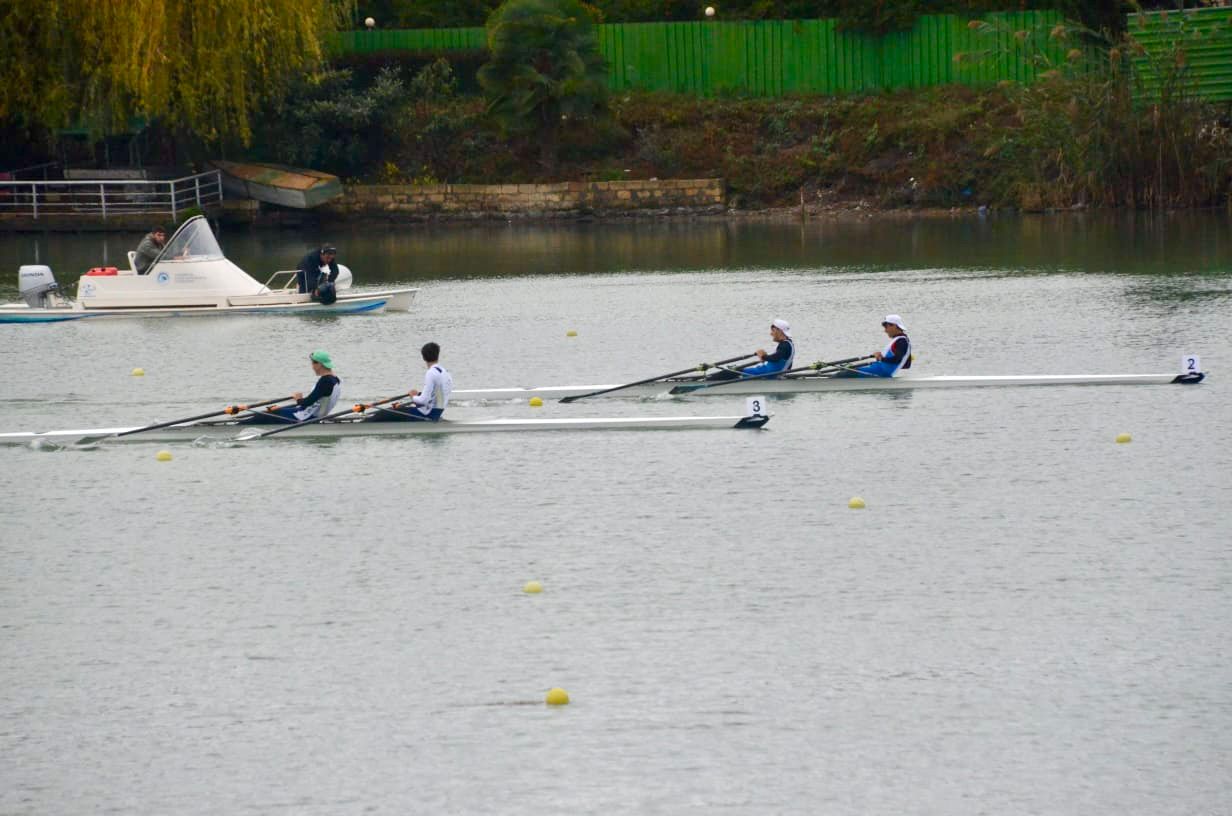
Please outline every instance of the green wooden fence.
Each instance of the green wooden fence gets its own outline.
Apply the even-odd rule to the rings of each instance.
[[[989,84],[1002,80],[1031,81],[1039,70],[1012,35],[1013,30],[1046,30],[1062,20],[1054,10],[983,15],[1002,32],[993,36],[969,29],[969,18],[952,15],[922,16],[911,30],[880,37],[838,30],[834,20],[800,20],[605,24],[597,26],[601,52],[609,62],[609,84],[613,90],[633,89],[660,90],[708,95],[730,92],[775,96],[790,93],[852,93],[953,84]],[[486,48],[484,28],[430,30],[351,31],[341,33],[334,47],[337,54],[357,54],[395,51],[424,53]],[[959,54],[991,51],[999,56],[990,59],[959,61]],[[1054,50],[1053,59],[1063,59],[1064,49],[1041,37]]]
[[[1168,12],[1158,12],[1130,15],[1128,29],[1131,36],[1144,47],[1145,53],[1134,57],[1134,65],[1147,98],[1157,95],[1163,78],[1171,69],[1160,65],[1173,60],[1178,52],[1184,61],[1187,90],[1211,101],[1232,101],[1232,8],[1211,8]]]

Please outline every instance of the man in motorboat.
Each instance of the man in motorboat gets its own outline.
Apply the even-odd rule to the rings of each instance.
[[[313,372],[319,377],[312,391],[306,396],[301,392],[295,392],[293,396],[295,404],[258,411],[243,419],[244,423],[259,424],[283,424],[307,421],[333,412],[340,395],[340,379],[333,372],[332,357],[322,349],[311,352],[309,358]]]
[[[426,368],[422,390],[411,389],[408,393],[410,399],[408,403],[398,403],[380,410],[367,421],[438,421],[444,412],[453,389],[453,382],[450,373],[439,363],[440,347],[436,342],[429,342],[422,347],[421,352]]]
[[[156,226],[147,234],[143,237],[135,251],[134,266],[138,275],[145,275],[153,263],[162,252],[167,240],[166,230],[161,226]]]
[[[336,259],[337,251],[335,247],[327,244],[306,254],[297,267],[297,283],[299,293],[311,293],[313,300],[325,304],[330,304],[336,302],[336,293],[335,284],[340,272]]]
[[[774,319],[770,326],[770,334],[776,345],[773,352],[768,352],[764,349],[759,349],[755,352],[760,362],[739,371],[731,369],[723,369],[706,377],[707,380],[728,380],[737,378],[758,376],[764,378],[773,377],[779,372],[789,369],[794,358],[794,342],[791,337],[791,328],[789,323],[782,319]]]
[[[837,377],[869,376],[891,378],[900,370],[910,369],[912,363],[911,344],[906,332],[902,317],[896,314],[886,315],[881,324],[890,341],[882,351],[874,353],[875,361],[857,369],[838,372]]]

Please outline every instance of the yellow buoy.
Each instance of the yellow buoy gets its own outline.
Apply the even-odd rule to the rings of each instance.
[[[156,460],[164,462],[167,461],[171,461],[173,457],[170,451],[162,450],[157,452],[156,456]]]
[[[532,407],[542,407],[544,403],[543,402],[542,398],[535,396],[537,397],[532,397],[529,401],[529,405]]]
[[[524,592],[530,594],[537,594],[542,592],[543,590],[542,584],[536,580],[532,580],[525,583],[523,589]]]
[[[140,367],[132,368],[131,376],[140,377],[145,375],[144,369]]]
[[[549,705],[565,705],[570,702],[569,695],[564,689],[558,687],[554,687],[547,692],[545,702]]]
[[[1121,444],[1128,443],[1132,441],[1132,436],[1128,433],[1123,432],[1117,435],[1115,439],[1116,443]]]
[[[574,330],[571,329],[566,332],[566,336],[569,337],[576,337],[578,333]]]
[[[866,506],[865,500],[858,496],[851,498],[848,503],[848,507],[852,509],[864,509]]]

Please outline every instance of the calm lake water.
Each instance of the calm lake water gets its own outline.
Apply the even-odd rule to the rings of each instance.
[[[0,813],[1021,814],[1225,814],[1232,799],[1231,365],[1221,351],[1232,321],[1232,230],[1226,213],[1153,218],[960,219],[818,223],[695,222],[221,233],[227,254],[258,277],[293,265],[312,242],[328,237],[363,285],[410,283],[423,288],[410,314],[337,318],[211,318],[0,327],[0,431],[146,423],[311,387],[310,349],[331,351],[348,400],[389,395],[420,382],[419,345],[437,339],[458,387],[624,382],[765,346],[770,318],[792,321],[802,362],[878,350],[884,313],[904,315],[922,371],[944,374],[1161,372],[1179,370],[1181,353],[1198,353],[1210,379],[1199,386],[1023,388],[805,395],[777,400],[766,431],[564,433],[271,442],[234,447],[136,444],[82,451],[0,450]],[[88,266],[118,261],[140,236],[0,236],[0,299],[14,298],[16,265],[40,259],[67,285]],[[742,398],[451,407],[459,417],[740,413]],[[542,704],[548,687],[567,688],[573,703],[557,709]],[[520,591],[530,578],[544,583],[541,596]]]

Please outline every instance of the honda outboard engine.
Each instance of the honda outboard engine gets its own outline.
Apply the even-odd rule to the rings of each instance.
[[[62,305],[59,295],[60,289],[49,266],[43,265],[22,265],[19,269],[19,291],[21,296],[31,308],[50,308]]]

